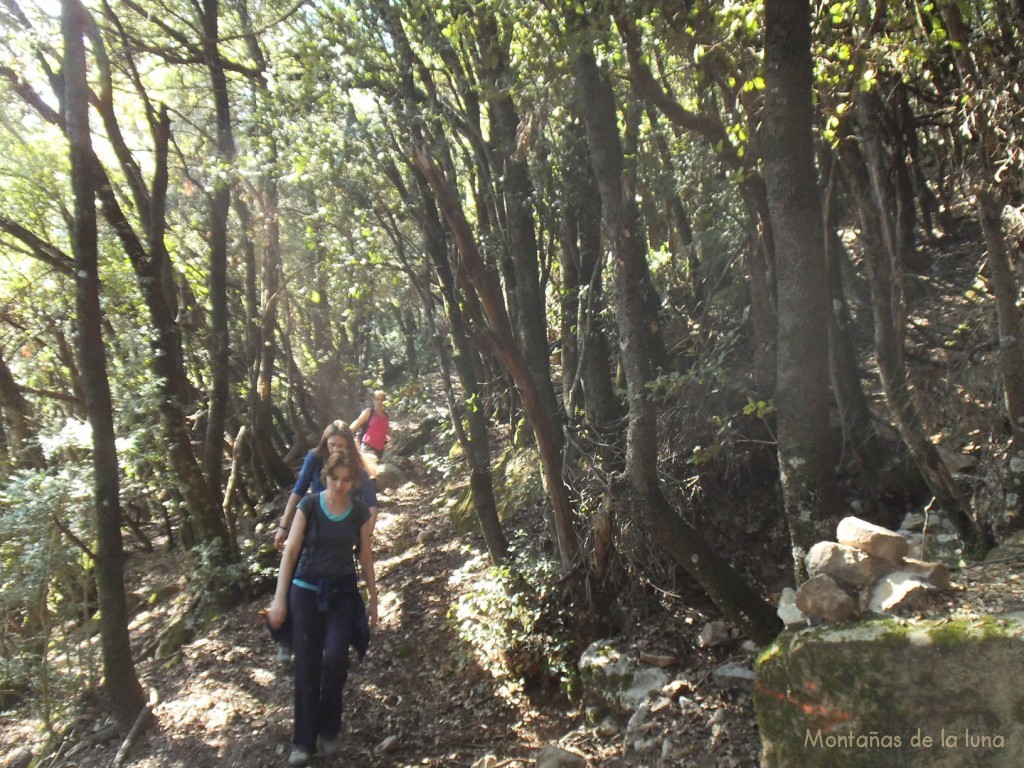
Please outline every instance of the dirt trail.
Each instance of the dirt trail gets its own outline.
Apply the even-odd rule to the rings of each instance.
[[[382,508],[375,537],[381,620],[366,659],[350,673],[346,696],[342,752],[339,756],[314,758],[312,766],[469,766],[487,754],[496,755],[504,767],[533,765],[537,749],[548,741],[556,741],[574,727],[570,714],[554,709],[542,713],[458,652],[457,638],[446,616],[453,601],[452,573],[480,552],[452,535],[447,516],[429,503],[435,490],[429,482],[419,485],[412,483],[381,497]],[[216,622],[206,633],[166,660],[147,659],[137,665],[139,676],[155,696],[155,724],[139,742],[127,764],[141,768],[232,766],[286,766],[290,737],[292,684],[290,670],[277,665],[273,646],[258,617],[269,596],[241,606]],[[44,761],[45,768],[111,766],[119,739],[90,744],[101,725],[84,716],[55,758]],[[166,569],[178,563],[176,556],[135,554],[133,568],[145,567],[138,559],[159,558]],[[151,632],[165,620],[154,613],[147,631],[145,614],[135,622],[140,632]]]

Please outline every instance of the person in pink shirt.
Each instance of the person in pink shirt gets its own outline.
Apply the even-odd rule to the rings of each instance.
[[[355,434],[360,429],[366,427],[361,441],[365,447],[370,450],[380,459],[388,440],[390,425],[389,415],[385,409],[385,393],[381,390],[376,390],[373,396],[373,406],[365,409],[351,425],[351,429]]]

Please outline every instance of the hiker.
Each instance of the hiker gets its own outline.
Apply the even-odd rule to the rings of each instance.
[[[363,465],[362,475],[357,486],[356,495],[360,495],[369,508],[371,515],[371,534],[376,523],[378,511],[378,503],[372,478],[377,464],[366,455],[358,451],[354,437],[355,429],[340,420],[335,420],[325,428],[318,446],[307,453],[292,491],[288,498],[284,512],[275,530],[274,545],[279,550],[283,550],[288,533],[297,505],[307,492],[318,493],[325,490],[320,478],[320,472],[329,454],[342,450],[355,451]]]
[[[354,495],[366,504],[370,512],[370,533],[374,530],[378,513],[378,503],[372,476],[376,462],[357,448],[352,429],[343,421],[335,420],[327,426],[317,447],[308,452],[286,505],[284,512],[275,529],[274,544],[278,550],[283,550],[297,506],[306,493],[318,494],[325,489],[321,479],[321,471],[329,455],[344,451],[358,457],[360,464],[360,480]],[[271,631],[272,637],[277,644],[277,661],[282,664],[288,664],[292,658],[292,634],[290,625],[286,624],[280,631]]]
[[[358,433],[360,428],[366,428],[362,437],[362,444],[375,454],[378,460],[381,459],[389,436],[390,424],[390,419],[385,407],[385,393],[381,389],[374,392],[372,406],[365,409],[351,425],[354,433]]]
[[[299,504],[285,544],[275,594],[266,618],[272,629],[280,629],[289,615],[292,619],[295,666],[293,732],[289,766],[305,766],[314,752],[329,755],[339,753],[344,685],[347,679],[349,645],[355,645],[361,659],[369,643],[369,630],[377,624],[378,600],[371,543],[370,512],[366,505],[352,494],[353,480],[363,469],[358,453],[346,450],[330,454],[320,474],[326,491],[305,497]],[[369,601],[367,606],[357,585],[355,562],[357,554]]]

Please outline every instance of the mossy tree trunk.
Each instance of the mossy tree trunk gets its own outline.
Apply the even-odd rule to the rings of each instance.
[[[625,182],[622,149],[612,88],[589,48],[582,44],[575,54],[574,69],[578,83],[593,167],[602,199],[605,239],[613,254],[616,315],[618,319],[621,358],[627,382],[629,415],[624,491],[617,500],[663,549],[694,577],[723,613],[756,642],[769,642],[782,627],[772,607],[669,504],[661,488],[657,473],[657,431],[655,406],[648,396],[647,385],[655,376],[650,352],[647,297],[640,275],[646,270],[645,255],[636,238],[636,203]]]

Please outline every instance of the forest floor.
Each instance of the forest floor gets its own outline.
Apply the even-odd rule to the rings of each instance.
[[[381,511],[375,535],[376,572],[380,591],[380,622],[366,659],[351,671],[346,688],[343,747],[338,757],[315,757],[311,765],[376,768],[406,766],[521,768],[534,765],[540,750],[549,743],[585,757],[591,767],[642,765],[624,757],[621,732],[605,723],[586,724],[582,707],[559,696],[531,699],[516,682],[494,677],[473,660],[448,617],[450,607],[486,568],[482,537],[454,535],[450,520],[436,498],[441,486],[419,471],[421,479],[381,495]],[[270,601],[266,595],[235,608],[165,659],[152,653],[158,633],[166,627],[175,602],[171,598],[137,614],[132,624],[134,649],[150,649],[135,667],[151,698],[154,717],[123,763],[137,768],[228,766],[250,768],[286,765],[290,748],[292,670],[278,663],[261,614]],[[680,753],[701,756],[689,765],[755,766],[758,744],[749,695],[721,692],[708,682],[717,656],[696,653],[683,661],[695,710],[686,725],[693,742]],[[47,753],[36,765],[48,768],[104,768],[114,765],[122,741],[96,706],[83,708],[77,720],[44,751],[45,736],[37,722],[14,711],[0,715],[0,762],[17,747]],[[128,563],[128,588],[136,594],[172,593],[187,583],[186,558],[179,554],[133,552]],[[653,621],[641,645],[657,648],[659,640],[694,646],[701,625],[692,617]]]

